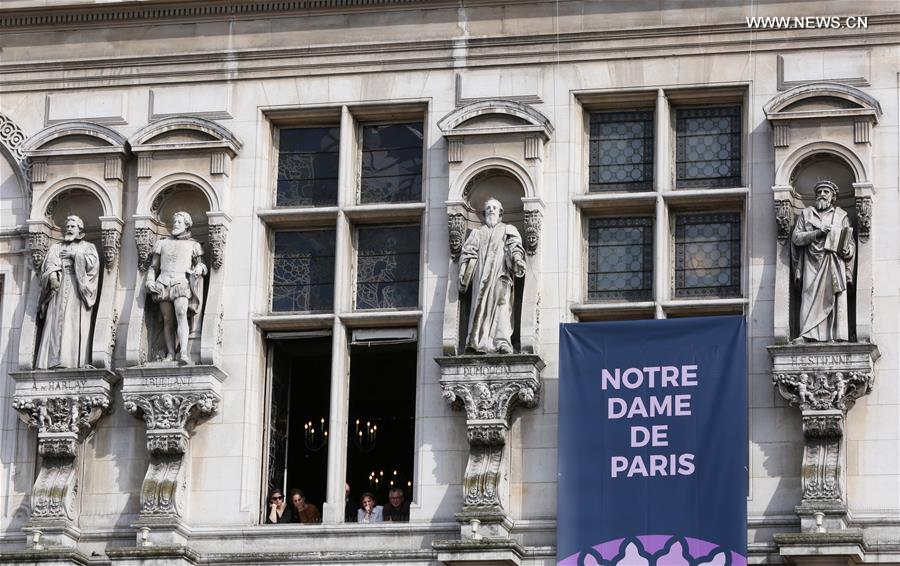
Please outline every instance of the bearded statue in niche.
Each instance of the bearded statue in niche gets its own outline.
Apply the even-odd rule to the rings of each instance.
[[[815,205],[805,208],[798,217],[791,236],[791,252],[795,284],[800,290],[799,329],[795,343],[847,341],[849,337],[848,299],[847,295],[848,287],[853,281],[852,261],[855,249],[853,234],[846,212],[835,204],[840,189],[832,181],[821,181],[814,188],[816,198]]]
[[[466,343],[466,350],[473,353],[494,354],[510,354],[514,352],[512,343],[514,312],[514,278],[523,278],[526,270],[525,255],[522,239],[516,227],[502,222],[503,206],[497,199],[490,198],[486,201],[483,208],[484,224],[471,232],[462,247],[460,259],[459,290],[462,295],[472,286],[472,292]]]
[[[171,237],[158,240],[153,251],[145,285],[154,303],[159,305],[161,315],[166,351],[163,361],[171,361],[176,359],[183,364],[191,364],[189,339],[199,326],[203,295],[203,281],[208,269],[203,262],[202,245],[191,237],[192,218],[187,212],[181,211],[173,215],[171,231]]]
[[[35,367],[41,369],[90,367],[89,363],[91,350],[90,337],[92,310],[97,300],[100,268],[100,262],[96,245],[84,241],[84,222],[79,216],[67,216],[63,241],[51,246],[42,264],[40,280],[42,290],[38,315],[44,322]]]

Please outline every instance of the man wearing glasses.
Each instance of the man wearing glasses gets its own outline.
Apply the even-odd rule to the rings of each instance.
[[[383,521],[408,522],[410,517],[410,507],[409,503],[405,501],[404,493],[402,489],[394,487],[389,491],[389,503],[383,507]]]

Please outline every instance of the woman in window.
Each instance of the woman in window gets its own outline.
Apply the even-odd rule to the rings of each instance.
[[[286,503],[283,491],[279,488],[274,488],[270,493],[269,500],[269,512],[266,518],[266,524],[276,524],[293,522],[293,513],[291,508]]]
[[[358,511],[357,518],[359,523],[375,523],[383,521],[383,506],[376,505],[374,495],[368,492],[364,492],[361,498],[361,506]]]
[[[308,503],[302,490],[294,488],[290,491],[291,501],[291,508],[293,515],[293,522],[298,523],[317,523],[321,522],[321,516],[319,510],[314,504]]]

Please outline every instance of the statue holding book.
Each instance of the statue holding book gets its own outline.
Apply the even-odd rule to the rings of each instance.
[[[797,341],[824,342],[847,341],[849,336],[847,289],[853,280],[852,261],[854,250],[853,230],[850,226],[847,213],[835,204],[840,189],[832,181],[820,181],[815,187],[815,205],[805,208],[798,217],[791,238],[791,249],[794,282],[801,288],[800,297],[799,328]]]

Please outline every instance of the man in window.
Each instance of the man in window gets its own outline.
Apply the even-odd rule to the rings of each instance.
[[[410,517],[410,507],[409,503],[405,501],[404,493],[402,489],[395,487],[389,491],[389,503],[383,507],[383,521],[408,522]]]
[[[792,256],[795,281],[801,286],[798,341],[847,341],[849,337],[848,326],[847,285],[852,282],[852,271],[851,262],[854,251],[852,231],[846,212],[835,205],[839,190],[832,181],[821,181],[815,187],[816,205],[805,208],[798,217],[792,236]]]
[[[508,354],[513,353],[511,338],[513,333],[513,277],[522,278],[525,274],[525,253],[520,234],[515,227],[501,222],[503,207],[497,199],[489,198],[483,206],[484,224],[470,233],[461,250],[459,282],[460,293],[464,294],[472,283],[472,293],[466,347],[469,351],[488,354],[493,353]]]

